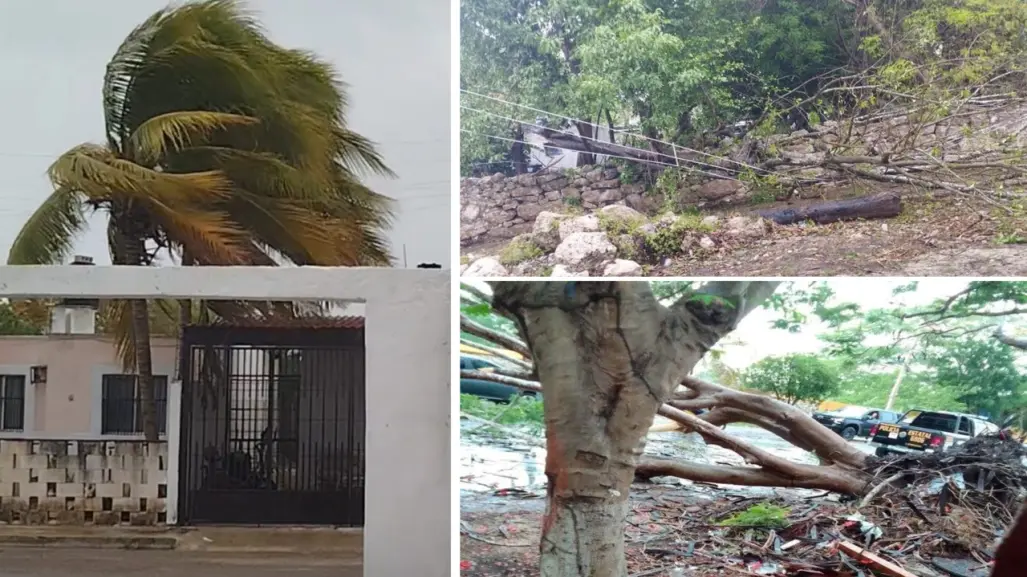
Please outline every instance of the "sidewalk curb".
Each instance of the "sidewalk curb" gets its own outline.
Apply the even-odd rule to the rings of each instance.
[[[5,535],[0,530],[0,547],[6,546],[13,547],[102,549],[149,550],[172,550],[178,548],[178,538],[171,536],[100,536],[78,535]]]

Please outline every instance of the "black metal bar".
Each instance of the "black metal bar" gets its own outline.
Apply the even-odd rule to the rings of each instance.
[[[188,356],[189,366],[183,368],[182,437],[183,472],[180,493],[180,519],[185,523],[333,524],[358,526],[363,524],[364,417],[363,398],[363,329],[270,329],[255,327],[188,327],[182,343],[200,353],[216,349],[224,354],[217,364],[223,369],[210,385],[217,391],[212,403],[197,403],[199,388],[193,377],[198,364],[197,356]],[[199,476],[189,468],[198,466],[204,470]],[[215,436],[213,445],[205,438],[208,433]]]
[[[276,327],[264,328],[217,326],[190,326],[185,329],[198,343],[228,346],[263,346],[287,348],[309,348],[324,347],[329,342],[333,348],[345,348],[364,349],[364,328],[317,327],[312,328]]]

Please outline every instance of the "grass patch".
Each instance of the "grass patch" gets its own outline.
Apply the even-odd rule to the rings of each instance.
[[[659,258],[680,252],[682,239],[686,232],[708,233],[716,229],[715,225],[703,222],[702,215],[690,213],[677,216],[676,220],[669,226],[657,227],[656,231],[645,236],[644,241],[647,251],[655,258]]]
[[[489,401],[473,395],[460,394],[460,411],[464,413],[492,421],[498,424],[528,428],[531,432],[540,434],[544,431],[543,402],[539,400],[521,395],[514,395],[509,402],[505,404]]]
[[[509,244],[503,248],[499,255],[499,260],[502,265],[513,265],[542,256],[544,253],[540,247],[530,240],[526,239],[515,239]]]
[[[787,516],[790,512],[790,509],[766,503],[760,503],[720,521],[717,525],[728,527],[757,527],[771,529],[783,528],[788,525]]]
[[[596,216],[599,222],[600,229],[605,232],[610,236],[626,234],[637,235],[640,229],[646,222],[645,218],[639,217],[624,218],[601,212],[596,212]]]

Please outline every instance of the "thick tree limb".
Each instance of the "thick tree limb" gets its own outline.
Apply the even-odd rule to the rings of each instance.
[[[529,359],[531,356],[531,351],[525,344],[518,339],[486,327],[461,314],[461,330],[468,333],[493,342],[515,352],[523,355]]]
[[[707,397],[716,402],[712,406],[726,406],[750,413],[766,419],[789,431],[792,437],[803,440],[803,445],[808,445],[822,461],[841,464],[858,469],[865,461],[866,455],[850,445],[842,438],[814,420],[803,412],[792,406],[769,397],[738,391],[691,377],[687,377],[682,384],[694,392],[689,394],[699,393],[699,398]]]
[[[1027,338],[1015,337],[1005,334],[1000,326],[994,333],[994,337],[1001,343],[1018,349],[1027,350]]]
[[[795,209],[791,208],[778,210],[760,211],[759,215],[780,225],[787,225],[807,221],[812,221],[818,224],[827,224],[845,220],[890,218],[898,216],[902,210],[901,198],[897,194],[887,193],[872,196],[821,203]]]
[[[794,464],[797,475],[785,476],[768,469],[736,466],[710,465],[688,462],[651,459],[641,460],[636,470],[637,474],[643,477],[672,476],[699,482],[752,486],[785,487],[793,487],[825,490],[849,494],[860,494],[864,489],[867,483],[848,472],[829,467]]]
[[[522,369],[524,378],[530,378],[533,373],[533,367],[530,362],[526,362],[512,357],[506,354],[509,350],[504,348],[489,346],[463,338],[459,341],[465,345],[479,349],[490,353]]]
[[[787,477],[800,475],[795,463],[774,455],[751,444],[726,433],[718,427],[699,418],[693,414],[676,409],[665,404],[659,409],[658,413],[688,426],[702,435],[705,439],[714,440],[717,444],[736,452],[748,461]]]
[[[542,392],[542,387],[538,382],[521,379],[491,372],[464,370],[460,370],[460,377],[463,378],[490,381],[515,387],[520,389],[529,391]]]

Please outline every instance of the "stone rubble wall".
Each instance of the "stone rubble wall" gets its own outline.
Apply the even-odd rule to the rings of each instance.
[[[499,173],[487,177],[462,179],[460,197],[460,227],[462,244],[508,239],[531,231],[536,217],[543,211],[561,212],[572,206],[591,211],[614,203],[642,204],[643,184],[626,184],[621,181],[619,170],[612,166],[591,166],[568,170],[558,169],[509,177]]]
[[[166,523],[167,473],[167,442],[149,443],[144,441],[60,440],[2,439],[0,443],[0,523],[34,525],[38,524],[65,525],[156,525]]]

